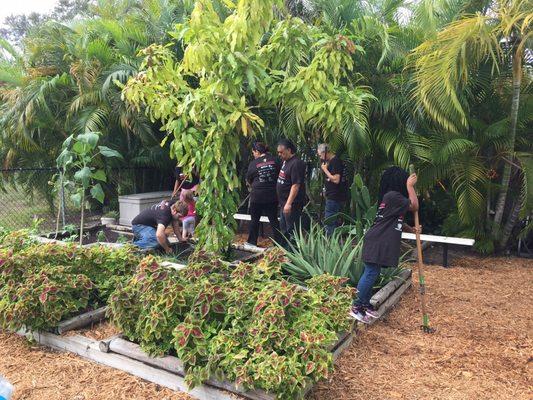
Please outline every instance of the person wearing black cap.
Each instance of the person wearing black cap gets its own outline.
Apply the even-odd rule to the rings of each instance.
[[[246,180],[251,187],[249,211],[251,215],[251,222],[249,228],[249,234],[247,242],[252,245],[257,246],[260,220],[262,215],[267,216],[271,225],[273,232],[275,242],[280,243],[282,239],[279,229],[278,212],[278,201],[276,193],[276,183],[280,168],[279,164],[275,157],[268,153],[268,148],[264,143],[256,142],[252,146],[252,152],[254,159],[249,165],[246,176]]]

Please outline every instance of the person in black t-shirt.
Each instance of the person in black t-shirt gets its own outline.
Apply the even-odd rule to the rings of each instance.
[[[173,189],[172,198],[174,198],[179,194],[180,201],[184,201],[184,198],[186,191],[191,191],[196,194],[200,181],[198,174],[194,171],[191,178],[184,174],[182,168],[177,165],[174,170],[175,179],[174,191]]]
[[[165,232],[166,227],[171,224],[175,234],[180,239],[181,235],[179,224],[179,219],[186,216],[188,211],[188,207],[186,203],[180,202],[163,200],[163,201],[144,210],[132,220],[132,228],[134,235],[134,240],[133,244],[143,249],[154,249],[161,246],[167,254],[172,251],[169,245],[168,239]]]
[[[280,215],[280,227],[286,241],[291,239],[295,228],[299,227],[301,220],[302,213],[306,200],[305,176],[306,168],[306,164],[295,155],[296,151],[295,145],[287,139],[283,139],[278,144],[277,148],[278,154],[283,162],[279,174],[277,182],[276,189],[281,210]]]
[[[417,179],[416,173],[409,176],[406,171],[398,167],[391,167],[383,173],[380,183],[380,192],[378,200],[379,206],[373,225],[365,234],[362,253],[362,259],[364,263],[364,271],[358,283],[357,288],[358,297],[351,312],[351,316],[364,323],[370,323],[372,318],[379,317],[372,308],[369,302],[371,297],[374,284],[380,273],[382,267],[397,267],[400,253],[400,244],[402,230],[415,233],[415,229],[403,223],[406,211],[417,211],[419,206],[418,200],[414,189]]]
[[[342,210],[345,202],[348,198],[348,188],[345,165],[342,160],[337,157],[334,152],[329,151],[328,144],[318,144],[317,153],[321,162],[321,169],[325,176],[326,180],[324,184],[324,194],[326,198],[324,216],[326,223],[325,228],[327,236],[331,236],[338,225],[339,219],[333,217]]]
[[[268,153],[268,149],[266,145],[260,142],[255,142],[252,146],[252,152],[255,159],[250,163],[247,171],[246,178],[251,187],[249,211],[250,209],[251,221],[249,229],[248,243],[256,246],[258,237],[260,218],[262,215],[266,215],[270,222],[274,235],[274,240],[279,244],[282,238],[279,230],[278,213],[278,201],[276,193],[276,183],[279,173],[280,167],[276,158]]]

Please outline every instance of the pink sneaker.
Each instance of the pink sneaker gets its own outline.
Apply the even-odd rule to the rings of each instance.
[[[349,314],[351,314],[351,316],[362,323],[366,324],[370,324],[372,322],[373,318],[368,315],[361,313],[363,312],[358,312],[354,314],[353,311]]]
[[[379,318],[379,314],[374,310],[371,308],[366,308],[365,310],[365,314],[370,317],[375,319]]]

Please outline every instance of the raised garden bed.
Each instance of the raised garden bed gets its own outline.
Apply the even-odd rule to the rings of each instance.
[[[348,309],[353,295],[339,279],[326,276],[316,277],[309,281],[309,291],[284,280],[281,274],[282,253],[278,250],[267,254],[257,265],[245,264],[234,265],[200,256],[188,266],[169,262],[160,262],[154,257],[145,258],[128,281],[121,281],[110,298],[108,315],[135,341],[127,340],[114,329],[108,330],[112,335],[101,340],[101,334],[94,335],[88,330],[83,337],[73,331],[66,336],[57,335],[97,324],[105,318],[106,308],[89,311],[60,322],[56,325],[40,325],[45,329],[28,333],[32,338],[43,345],[70,352],[176,390],[181,390],[201,399],[231,399],[231,393],[250,399],[273,399],[280,395],[284,398],[304,397],[312,387],[314,382],[327,376],[327,368],[351,342],[353,333],[335,336],[335,332],[347,329],[346,315],[338,310]],[[376,293],[371,300],[382,316],[398,301],[401,295],[410,285],[410,271],[406,270]],[[222,363],[206,375],[197,375],[197,368],[207,368],[205,359],[199,363],[191,362],[191,355],[204,357],[195,346],[204,346],[207,342],[217,350],[212,355],[220,355]],[[71,246],[56,253],[59,261],[78,260],[85,263],[85,257],[100,253]],[[269,372],[269,359],[273,353],[284,360],[288,372],[283,381],[272,381],[272,373],[277,378],[276,368]],[[231,362],[243,352],[244,358],[251,362],[247,375],[241,375]],[[45,249],[35,250],[44,264],[51,261]],[[180,338],[184,328],[194,333],[182,345]],[[141,345],[152,354],[168,354],[162,357],[152,357],[141,349]],[[160,347],[157,332],[170,346]],[[255,390],[244,390],[240,379]],[[237,342],[225,350],[227,340]],[[154,323],[157,327],[155,336],[150,328]],[[292,380],[291,390],[283,388]],[[199,300],[205,297],[214,296],[214,300]],[[137,329],[135,321],[142,321],[142,326]],[[222,376],[233,377],[234,384]],[[173,322],[165,326],[167,318],[171,318]],[[299,354],[298,346],[302,346],[304,353]],[[325,357],[331,351],[334,357]],[[310,356],[300,360],[302,354]],[[261,251],[253,256],[263,256]],[[274,363],[272,368],[282,367]],[[163,298],[168,305],[162,306]],[[265,345],[265,350],[256,349]],[[185,270],[178,273],[171,270]]]
[[[87,247],[102,245],[108,247],[117,248],[121,247],[126,243],[131,243],[133,238],[131,227],[119,225],[95,225],[90,227],[86,227],[83,241],[83,245]],[[225,260],[232,262],[253,262],[260,258],[264,249],[258,247],[239,244],[234,244],[230,250],[225,256]],[[194,243],[185,243],[179,242],[176,238],[171,236],[169,239],[174,251],[174,255],[168,255],[160,253],[164,260],[178,264],[187,264],[188,257],[194,252]],[[57,234],[51,233],[33,238],[42,243],[57,243],[62,244],[71,242],[78,243],[78,240],[68,240],[77,233],[69,232],[61,232]]]
[[[110,228],[110,227],[99,224],[89,226],[85,226],[82,244],[85,245],[101,242],[112,243],[122,243],[131,242],[133,235],[131,232],[125,231],[121,232]],[[41,235],[42,238],[49,239],[53,239],[64,242],[71,242],[79,244],[79,230],[61,231],[57,233],[53,232]]]
[[[232,394],[238,395],[243,398],[255,400],[274,400],[276,395],[260,390],[243,390],[233,383],[214,379],[210,379],[202,385],[189,389],[185,382],[183,364],[178,358],[173,356],[155,357],[150,357],[136,344],[127,340],[120,334],[115,334],[102,340],[95,339],[89,330],[85,335],[62,336],[49,332],[31,333],[31,337],[40,344],[57,350],[71,352],[89,360],[121,370],[146,380],[174,390],[182,391],[202,400],[225,399],[236,399]],[[411,270],[404,270],[399,276],[379,290],[372,298],[371,302],[378,311],[381,319],[399,302],[401,296],[411,285]],[[339,340],[330,348],[335,362],[343,351],[351,345],[356,331],[339,335]],[[85,314],[77,319],[89,323],[95,322]],[[303,398],[309,393],[313,386],[309,385],[300,393]],[[76,326],[78,330],[84,326]]]
[[[215,379],[209,379],[203,384],[190,389],[185,382],[185,373],[183,363],[177,358],[172,356],[156,357],[150,357],[136,344],[124,339],[119,335],[114,335],[103,340],[96,340],[82,335],[62,336],[49,332],[27,332],[22,330],[17,333],[35,341],[41,345],[61,351],[66,351],[96,362],[100,364],[112,367],[165,387],[187,393],[201,400],[230,399],[234,400],[236,395],[253,400],[276,400],[276,395],[260,390],[244,390],[234,383]],[[339,335],[339,339],[330,349],[332,354],[334,362],[352,342],[356,332],[348,332]],[[299,397],[305,397],[311,390],[314,385],[308,385],[302,391]]]

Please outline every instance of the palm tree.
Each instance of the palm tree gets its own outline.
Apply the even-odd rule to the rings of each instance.
[[[533,18],[531,2],[526,0],[500,1],[493,7],[485,9],[485,13],[468,14],[444,27],[434,38],[428,40],[415,49],[412,61],[414,72],[414,82],[413,97],[420,110],[422,110],[445,131],[455,134],[470,129],[472,122],[469,117],[469,105],[478,93],[474,85],[481,79],[480,73],[486,70],[486,64],[492,68],[491,77],[503,77],[510,68],[512,76],[511,105],[508,116],[507,146],[503,155],[502,175],[492,228],[493,235],[497,234],[501,228],[505,211],[509,209],[508,200],[512,170],[518,167],[514,158],[522,81],[524,74],[523,68],[527,46],[531,41],[532,34],[530,28]],[[516,202],[507,213],[511,224],[517,211],[522,206],[522,202]],[[500,246],[504,247],[511,231],[508,225],[499,239]]]
[[[116,149],[126,156],[126,165],[156,167],[171,170],[172,163],[167,152],[158,145],[164,135],[159,130],[159,126],[150,122],[145,115],[133,109],[122,100],[120,84],[125,84],[129,77],[137,74],[140,62],[139,51],[152,43],[168,42],[168,31],[178,22],[182,21],[190,8],[180,1],[172,2],[166,0],[134,1],[109,0],[99,2],[92,17],[70,24],[48,22],[28,35],[20,52],[3,40],[0,45],[4,49],[0,63],[0,125],[1,131],[0,152],[3,156],[4,166],[52,166],[63,141],[70,134],[97,130],[104,134],[103,143]],[[42,192],[47,192],[45,184]]]

